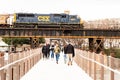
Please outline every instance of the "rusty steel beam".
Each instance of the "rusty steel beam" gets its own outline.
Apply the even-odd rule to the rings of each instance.
[[[0,36],[3,37],[45,37],[46,39],[46,37],[50,38],[48,37],[59,38],[57,37],[62,38],[120,38],[120,30],[106,30],[90,29],[72,29],[66,28],[68,29],[60,28],[3,28],[5,29],[1,28],[0,29]]]

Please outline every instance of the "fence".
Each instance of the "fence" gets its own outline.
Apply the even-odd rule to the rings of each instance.
[[[41,57],[40,53],[40,49],[32,49],[34,50],[30,50],[22,52],[16,53],[12,53],[8,56],[8,60],[3,59],[6,57],[1,57],[0,60],[0,80],[20,80],[20,78],[28,72],[40,59]]]
[[[94,79],[92,80],[120,80],[120,70],[119,72],[120,66],[120,59],[114,58],[110,56],[108,56],[101,54],[97,54],[93,52],[79,50],[75,50],[78,52],[76,52],[75,61],[78,65],[79,66],[90,76]]]

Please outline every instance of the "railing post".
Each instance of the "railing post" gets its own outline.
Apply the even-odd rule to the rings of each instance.
[[[4,69],[0,71],[1,79],[1,80],[5,80],[3,79],[7,76],[4,75]],[[4,65],[4,59],[3,55],[0,59],[0,67],[3,67]]]
[[[110,53],[110,67],[113,68],[114,68],[114,63],[113,65],[114,61],[113,56],[114,58],[114,53]],[[112,70],[110,73],[111,80],[114,80],[114,72]]]
[[[78,62],[80,67],[82,68],[82,64],[81,66],[82,62],[81,56],[78,56],[77,54],[77,59],[78,57],[77,62]],[[83,51],[82,53],[80,49],[80,51],[81,53],[79,54],[83,53]],[[79,61],[80,59],[80,63]]]
[[[104,80],[104,68],[105,67],[101,66],[101,80]],[[100,60],[101,64],[104,64],[104,57],[101,53],[100,55]]]
[[[96,63],[94,62],[94,80],[96,80]],[[97,61],[96,60],[96,55],[93,51],[94,57],[94,61]]]
[[[89,60],[89,76],[91,76],[91,61]],[[91,52],[89,52],[88,55],[89,55],[89,59],[92,59],[91,58]]]
[[[8,74],[9,72],[9,79],[7,80],[12,80],[12,67],[9,67]]]
[[[83,61],[83,57],[81,57],[81,65],[82,67],[81,66],[82,70],[84,66],[83,63],[84,65]],[[83,53],[84,55],[84,52]]]
[[[87,74],[87,59],[85,59],[85,71]],[[87,51],[86,53],[86,58],[87,56]]]
[[[14,68],[14,72],[15,80],[20,80],[19,70],[19,66],[18,63],[16,63]]]

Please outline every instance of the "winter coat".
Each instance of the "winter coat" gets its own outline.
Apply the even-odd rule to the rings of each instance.
[[[66,48],[67,46],[65,44],[64,49],[64,54],[66,54]]]
[[[60,53],[60,49],[57,45],[54,49],[54,53],[57,54],[59,54]]]
[[[50,52],[50,44],[47,44],[46,46],[47,50],[47,54],[51,53]]]
[[[47,48],[48,47],[44,46],[42,48],[42,53],[47,53]]]
[[[75,55],[74,48],[71,44],[68,44],[65,50],[66,54],[72,54],[72,57],[76,56]]]
[[[51,51],[54,51],[54,46],[53,44],[50,48]]]

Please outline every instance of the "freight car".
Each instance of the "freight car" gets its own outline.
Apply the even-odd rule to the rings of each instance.
[[[7,28],[13,25],[13,20],[14,16],[11,14],[0,14],[0,28]]]
[[[9,15],[7,14],[1,14],[0,17],[0,27],[8,27],[9,23],[8,22]]]
[[[38,14],[24,13],[15,13],[14,16],[14,22],[13,22],[15,27],[20,27],[31,28],[32,27],[33,29],[33,26],[38,28],[42,27],[43,29],[43,25],[45,27],[60,27],[60,25],[64,25],[65,26],[70,25],[68,26],[73,25],[73,26],[76,25],[80,25],[80,21],[81,21],[80,17],[79,17],[76,15],[71,15],[63,13],[59,14]]]

